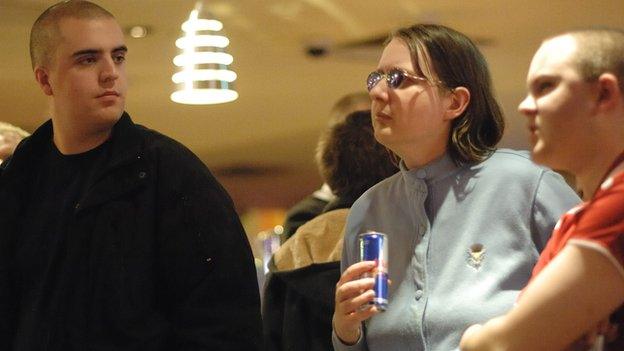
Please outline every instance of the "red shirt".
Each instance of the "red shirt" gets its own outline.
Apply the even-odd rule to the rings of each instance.
[[[531,281],[535,278],[554,257],[568,244],[577,245],[596,250],[609,259],[618,270],[624,280],[624,171],[619,167],[618,172],[607,178],[602,184],[592,199],[575,207],[563,215],[555,227],[552,235],[533,270]],[[619,325],[620,330],[616,339],[605,345],[605,350],[624,350],[624,334],[621,329],[624,322],[624,306],[620,306],[611,316],[611,322]]]
[[[575,207],[563,215],[555,227],[553,234],[542,253],[533,271],[532,278],[538,275],[542,270],[568,243],[594,249],[601,253],[611,261],[624,277],[624,172],[620,172],[604,181],[592,199]]]

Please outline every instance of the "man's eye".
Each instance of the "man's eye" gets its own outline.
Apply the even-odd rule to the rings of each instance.
[[[542,82],[537,85],[537,89],[535,90],[539,93],[542,93],[551,88],[554,86],[552,82]]]
[[[96,62],[96,59],[93,57],[84,57],[79,60],[79,63],[84,64],[91,64]]]
[[[118,56],[114,56],[113,58],[116,63],[121,63],[125,61],[125,56],[123,55],[116,55]]]

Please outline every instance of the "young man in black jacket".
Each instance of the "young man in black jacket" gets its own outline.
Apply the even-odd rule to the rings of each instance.
[[[88,1],[66,1],[50,7],[36,20],[31,32],[31,57],[36,80],[51,104],[52,118],[19,145],[12,158],[2,164],[0,182],[0,350],[255,350],[262,344],[259,299],[251,250],[229,196],[196,156],[174,140],[134,123],[124,109],[127,86],[125,70],[126,48],[122,31],[112,14]]]

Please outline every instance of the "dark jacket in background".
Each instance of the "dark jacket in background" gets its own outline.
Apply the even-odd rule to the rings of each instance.
[[[322,214],[302,225],[297,231],[274,255],[269,264],[269,272],[264,289],[263,302],[263,318],[265,345],[266,351],[329,351],[333,350],[331,337],[335,295],[335,286],[340,277],[340,260],[342,249],[343,232],[349,208],[355,200],[337,198],[326,205]]]
[[[21,291],[15,247],[20,244],[17,218],[23,218],[24,204],[31,199],[30,186],[37,179],[39,158],[45,146],[51,139],[52,128],[50,120],[19,145],[12,159],[3,164],[0,179],[0,349],[25,351],[56,350],[55,338],[59,332],[56,319],[63,302],[63,292],[74,288],[82,276],[88,276],[89,292],[78,301],[69,301],[73,308],[86,306],[85,322],[78,333],[84,337],[80,350],[256,350],[261,348],[261,328],[259,300],[253,259],[247,239],[229,196],[198,158],[181,144],[152,130],[134,124],[125,112],[112,131],[109,158],[72,212],[66,238],[66,256],[55,258],[46,275],[61,287],[37,291]],[[20,306],[21,296],[37,294],[35,306]],[[87,246],[75,243],[72,238],[88,236]],[[33,247],[30,254],[34,255],[46,247]]]
[[[266,351],[329,351],[333,350],[331,335],[332,331],[331,321],[334,309],[335,291],[335,286],[340,277],[340,261],[334,261],[326,263],[313,264],[303,268],[285,271],[278,271],[273,263],[269,268],[271,272],[265,287],[263,309],[263,317]]]
[[[292,207],[287,212],[283,227],[284,229],[280,237],[280,240],[282,244],[292,236],[300,226],[322,213],[324,208],[328,203],[328,201],[319,198],[312,194],[307,196]]]

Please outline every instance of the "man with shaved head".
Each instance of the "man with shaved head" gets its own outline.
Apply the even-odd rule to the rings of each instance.
[[[533,272],[531,280],[511,312],[504,316],[493,319],[482,326],[473,326],[466,331],[462,340],[462,351],[517,350],[624,350],[624,194],[624,32],[616,29],[592,29],[569,32],[544,41],[532,60],[527,79],[528,95],[518,108],[525,115],[532,145],[532,157],[536,162],[567,171],[575,175],[585,201],[568,212],[559,221]]]
[[[124,110],[127,92],[126,59],[128,52],[120,26],[109,12],[89,1],[65,1],[48,8],[34,23],[31,33],[31,58],[36,81],[50,103],[51,118],[20,144],[11,158],[0,167],[0,350],[254,350],[261,346],[261,328],[258,289],[250,247],[229,196],[198,158],[182,145],[159,133],[135,124]]]

